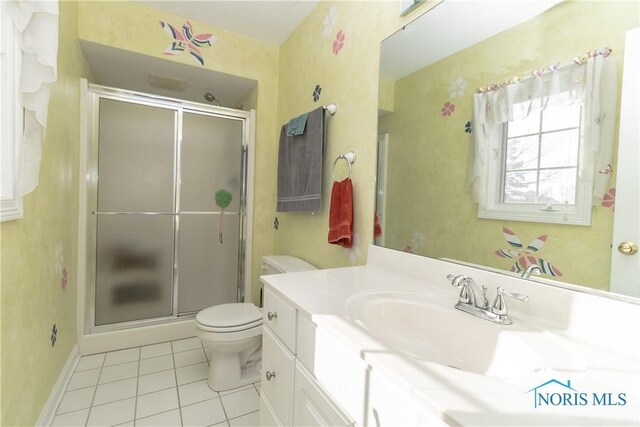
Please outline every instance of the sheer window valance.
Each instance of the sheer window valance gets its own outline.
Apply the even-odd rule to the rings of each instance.
[[[17,144],[14,191],[14,197],[21,197],[34,190],[38,183],[42,146],[44,141],[51,84],[55,82],[57,77],[58,30],[58,0],[39,1],[27,0],[7,1],[7,11],[15,27],[16,41],[21,54],[19,101],[24,110],[24,124],[22,140]]]
[[[560,68],[556,66],[533,73],[533,77],[504,83],[492,87],[479,89],[474,96],[474,136],[469,160],[468,185],[474,200],[483,206],[487,201],[486,181],[487,157],[501,145],[502,130],[506,122],[523,119],[550,106],[581,104],[583,112],[579,165],[579,179],[590,182],[593,188],[592,205],[599,205],[607,189],[609,174],[598,173],[600,169],[605,169],[612,161],[617,101],[617,83],[616,62],[614,58],[606,56],[610,51],[605,54],[600,53],[583,60],[581,64]]]

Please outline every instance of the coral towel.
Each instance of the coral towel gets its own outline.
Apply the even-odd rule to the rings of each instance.
[[[328,242],[332,244],[337,244],[347,248],[351,248],[353,244],[353,191],[351,178],[348,178],[340,182],[334,181],[332,188],[329,218],[329,223]]]

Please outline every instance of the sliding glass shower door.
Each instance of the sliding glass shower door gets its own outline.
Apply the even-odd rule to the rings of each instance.
[[[97,182],[95,220],[95,326],[162,318],[173,318],[198,311],[212,305],[238,301],[242,274],[242,236],[244,197],[244,121],[176,105],[140,101],[126,98],[94,96],[94,109],[97,105],[96,155]]]

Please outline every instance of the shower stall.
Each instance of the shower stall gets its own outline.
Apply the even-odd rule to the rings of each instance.
[[[88,132],[85,154],[86,184],[80,202],[87,208],[84,223],[86,245],[84,259],[85,335],[171,322],[191,317],[201,309],[218,304],[243,301],[247,278],[246,242],[249,223],[247,215],[247,190],[248,148],[253,113],[93,85],[87,88]]]

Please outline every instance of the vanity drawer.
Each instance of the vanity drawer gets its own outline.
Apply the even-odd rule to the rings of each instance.
[[[296,353],[295,339],[296,333],[296,309],[268,288],[266,288],[265,292],[263,314],[263,322],[282,342],[292,353]]]
[[[283,425],[291,425],[293,394],[295,360],[293,356],[278,340],[268,328],[263,328],[263,349],[262,372],[261,388],[263,396],[267,399],[276,415]]]

